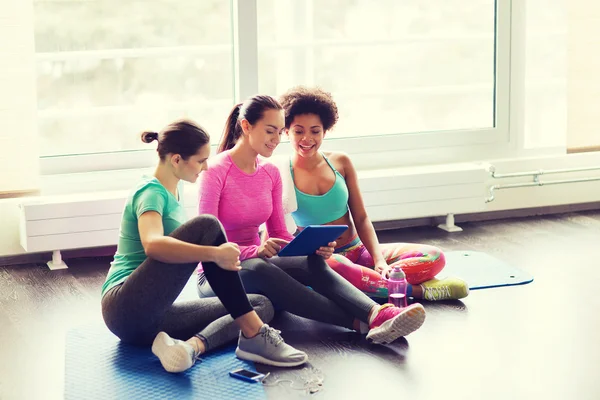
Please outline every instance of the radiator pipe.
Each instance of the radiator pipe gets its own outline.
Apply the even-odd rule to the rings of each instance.
[[[495,198],[494,193],[495,190],[524,187],[542,186],[560,184],[583,182],[597,181],[600,180],[600,177],[596,177],[582,178],[573,179],[557,180],[544,182],[540,181],[538,176],[534,176],[534,182],[524,183],[519,183],[499,185],[494,185],[489,188],[490,196],[486,199],[486,203],[492,202]],[[581,171],[586,170],[596,169],[600,169],[600,168],[592,168],[588,169],[577,169],[569,172]],[[524,176],[522,175],[513,175],[516,176]],[[504,175],[510,175],[509,173]]]
[[[492,178],[498,179],[518,177],[531,176],[535,177],[540,175],[561,173],[580,172],[585,171],[600,170],[600,166],[575,168],[544,170],[540,169],[535,171],[523,172],[500,174],[496,174],[496,170],[495,166],[491,165],[487,168]]]

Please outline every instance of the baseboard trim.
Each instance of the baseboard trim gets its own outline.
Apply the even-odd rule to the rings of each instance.
[[[28,253],[10,256],[6,256],[0,257],[0,266],[8,266],[26,264],[44,264],[52,259],[52,252],[41,252],[39,253]],[[101,257],[111,257],[115,254],[116,246],[108,246],[106,247],[99,247],[82,249],[68,250],[61,251],[61,255],[63,260],[78,258],[87,258],[92,257],[96,258]]]
[[[593,152],[600,151],[600,145],[596,145],[592,146],[588,146],[574,147],[567,148],[567,154],[573,154],[580,153]]]
[[[455,223],[473,222],[477,222],[493,220],[528,217],[578,212],[600,210],[600,202],[561,205],[520,209],[495,211],[476,213],[455,215]],[[421,226],[436,226],[446,221],[445,216],[436,217],[418,218],[404,220],[375,222],[374,226],[376,230],[389,230]]]
[[[10,191],[0,192],[0,199],[8,199],[15,198],[28,197],[39,196],[40,194],[40,190],[38,189],[30,189],[32,190],[28,190]]]

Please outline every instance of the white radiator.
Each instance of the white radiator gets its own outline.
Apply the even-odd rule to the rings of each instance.
[[[42,252],[47,251],[97,247],[116,245],[117,241],[122,211],[129,191],[116,191],[114,192],[90,193],[62,196],[49,196],[26,200],[20,203],[20,243],[27,252]],[[191,217],[197,208],[193,205],[186,208],[187,215]],[[185,205],[190,203],[186,198]]]
[[[452,165],[369,171],[359,173],[359,181],[368,213],[373,221],[387,221],[411,218],[437,216],[483,211],[485,207],[485,181],[488,176],[484,165],[474,164],[457,164]],[[121,215],[128,191],[116,191],[60,196],[45,196],[25,200],[20,204],[21,212],[20,231],[21,245],[28,252],[42,252],[108,246],[117,244]],[[183,197],[187,215],[192,218],[196,213],[197,194],[194,187],[185,188]],[[59,253],[55,253],[55,262],[61,262]]]
[[[359,174],[359,182],[368,213],[372,221],[388,221],[424,217],[442,216],[452,214],[479,212],[485,210],[486,180],[489,176],[486,169],[487,165],[481,164],[467,163],[469,164],[453,164],[441,166],[433,166],[383,170],[366,171]]]
[[[121,215],[127,191],[91,193],[63,196],[52,196],[29,199],[20,204],[20,241],[23,248],[29,252],[40,252],[112,245],[116,243]]]

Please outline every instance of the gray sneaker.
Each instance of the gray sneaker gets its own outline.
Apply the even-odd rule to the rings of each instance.
[[[306,362],[308,358],[307,354],[285,343],[280,334],[281,332],[264,324],[261,328],[256,336],[252,338],[247,338],[240,332],[236,356],[241,359],[280,367],[292,367],[300,365]]]

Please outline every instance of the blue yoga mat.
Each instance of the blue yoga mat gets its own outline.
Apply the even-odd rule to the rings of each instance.
[[[234,354],[235,344],[218,351],[207,353],[202,363],[197,362],[190,370],[179,374],[167,373],[149,348],[142,348],[123,344],[102,325],[81,327],[68,332],[66,340],[65,385],[65,399],[145,399],[266,399],[263,386],[258,383],[250,383],[229,377],[228,372],[238,368],[255,369],[253,364],[237,359]]]
[[[496,287],[527,284],[533,281],[533,277],[526,272],[503,261],[482,252],[466,251],[453,251],[449,252],[445,252],[446,260],[446,265],[436,278],[442,278],[448,276],[452,276],[460,278],[466,281],[471,290],[490,288]]]

